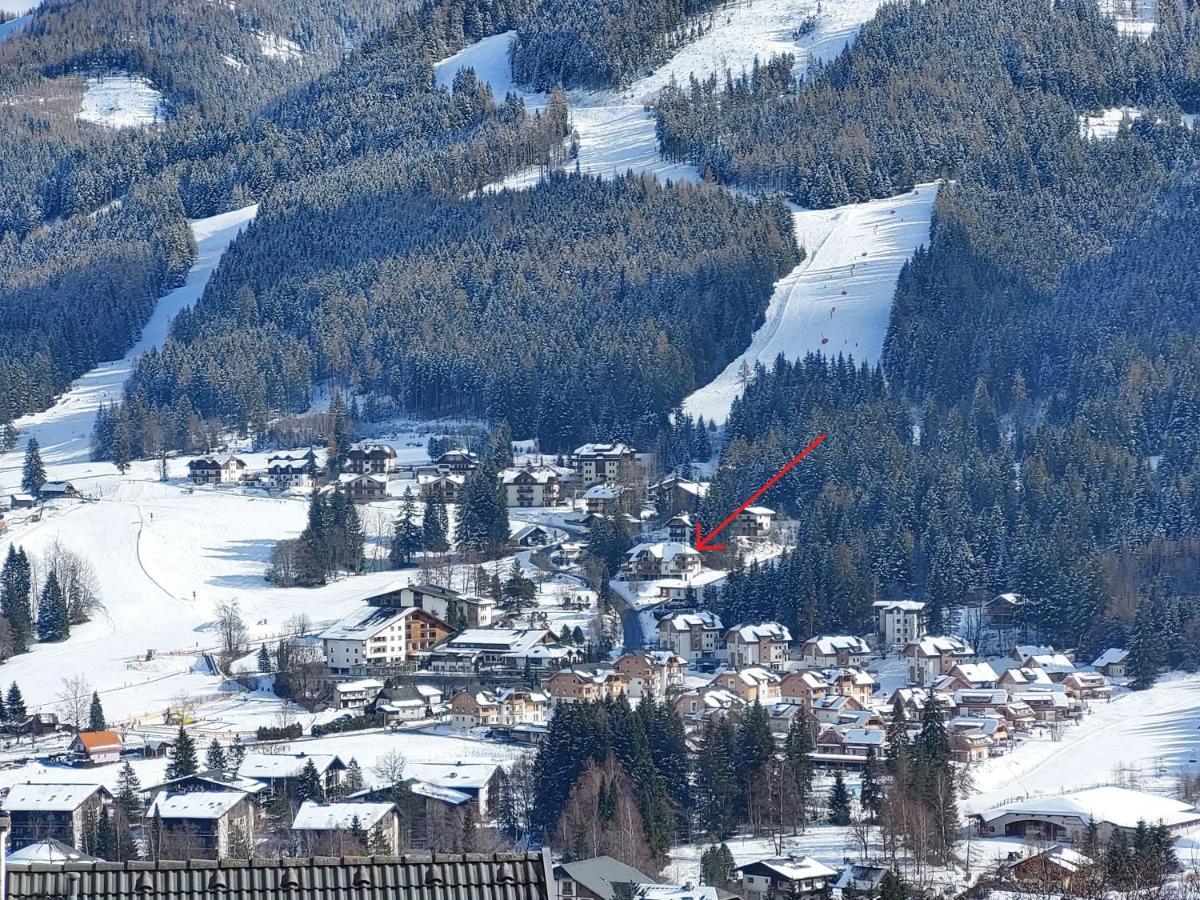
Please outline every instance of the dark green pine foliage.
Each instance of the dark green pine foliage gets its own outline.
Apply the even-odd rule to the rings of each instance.
[[[1153,686],[1163,666],[1166,654],[1166,641],[1163,631],[1162,605],[1154,591],[1140,599],[1136,611],[1126,670],[1130,680],[1130,686],[1136,690],[1144,690]]]
[[[48,575],[41,595],[39,599],[37,628],[39,640],[43,642],[53,642],[65,640],[70,634],[70,624],[66,601],[55,572],[51,571]]]
[[[6,707],[11,721],[18,722],[23,722],[27,715],[27,709],[22,694],[16,682],[11,683],[6,695]]]
[[[950,854],[957,836],[958,820],[955,776],[949,737],[941,709],[932,703],[925,708],[921,730],[913,747],[910,774],[911,786],[915,795],[931,812],[934,820],[934,831],[941,854]]]
[[[460,550],[474,554],[480,558],[493,558],[501,553],[509,538],[509,519],[503,490],[498,484],[496,471],[487,463],[483,463],[467,475],[459,495],[455,528],[455,541]]]
[[[794,795],[798,817],[798,824],[803,828],[807,823],[807,814],[811,803],[814,772],[814,764],[811,755],[813,748],[812,723],[807,713],[794,716],[785,741],[783,754],[784,764],[784,771],[788,779],[787,790]]]
[[[325,798],[324,784],[313,760],[308,759],[302,769],[296,785],[295,798],[297,802],[303,802],[309,800],[319,803],[324,802]]]
[[[207,749],[205,755],[205,768],[209,770],[224,770],[228,768],[229,764],[225,751],[220,743],[214,738]]]
[[[735,877],[736,869],[736,862],[728,846],[724,842],[709,847],[701,854],[701,879],[704,884],[713,886],[721,890],[726,890]]]
[[[423,540],[421,527],[416,523],[415,506],[410,489],[406,489],[399,514],[395,522],[390,547],[389,559],[393,568],[400,568],[411,565],[415,554],[422,548]]]
[[[829,807],[830,823],[837,826],[845,826],[850,824],[851,819],[850,794],[840,770],[835,773],[834,782],[830,792]]]
[[[8,621],[12,632],[14,653],[26,652],[32,639],[33,621],[30,599],[32,588],[32,578],[30,562],[24,549],[17,549],[11,543],[3,567],[0,571],[0,612]]]
[[[908,900],[908,891],[906,885],[894,869],[889,868],[884,874],[880,884],[880,900]]]
[[[870,821],[877,821],[884,802],[884,786],[883,781],[885,770],[873,748],[869,751],[867,764],[864,769],[860,786],[860,804]]]
[[[432,552],[443,552],[449,549],[448,537],[449,533],[448,516],[445,504],[439,493],[426,501],[422,521],[422,546],[424,550]]]
[[[330,414],[331,424],[327,447],[327,471],[332,476],[340,475],[344,469],[352,442],[352,426],[348,410],[340,390],[334,390],[330,404]]]
[[[36,438],[31,436],[27,440],[23,464],[21,485],[24,492],[37,496],[46,481],[46,471],[41,457],[39,444]]]
[[[256,655],[256,663],[261,673],[268,673],[272,671],[272,666],[270,653],[265,642],[259,649]]]
[[[168,753],[168,764],[166,770],[166,778],[170,780],[194,774],[198,771],[198,765],[195,745],[193,739],[181,725]]]
[[[87,730],[92,732],[103,731],[107,728],[105,716],[99,696],[98,692],[94,691],[90,702],[88,724]]]
[[[106,806],[101,808],[97,819],[95,836],[92,845],[92,854],[106,861],[116,861],[120,860],[118,845],[118,836],[111,809]]]
[[[732,833],[736,822],[735,807],[739,791],[734,752],[735,734],[733,725],[728,717],[706,719],[702,729],[700,744],[694,760],[694,797],[699,827],[713,839],[723,839]]]

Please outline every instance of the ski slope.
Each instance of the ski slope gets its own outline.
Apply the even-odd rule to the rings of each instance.
[[[0,43],[27,27],[32,18],[32,14],[25,14],[0,24]]]
[[[691,164],[666,162],[658,154],[654,117],[648,106],[671,81],[685,83],[692,74],[701,79],[730,70],[736,73],[752,68],[754,61],[784,52],[795,54],[797,75],[803,73],[810,59],[830,59],[853,40],[862,24],[872,17],[882,0],[745,0],[716,12],[712,30],[677,52],[667,63],[623,89],[603,91],[573,90],[567,93],[572,124],[579,138],[578,166],[582,172],[609,178],[630,171],[653,174],[661,179],[697,181],[698,173]],[[529,109],[545,107],[546,95],[523,91],[512,83],[508,62],[508,49],[514,35],[510,32],[483,39],[435,66],[437,83],[448,87],[457,72],[470,66],[480,80],[489,83],[498,100],[511,90],[521,95]],[[502,182],[503,187],[523,188],[536,183],[542,172],[530,169]],[[817,28],[799,41],[792,37],[792,31],[805,16],[816,13],[820,5]]]
[[[812,352],[853,355],[856,361],[878,362],[881,353],[898,274],[915,249],[927,241],[937,184],[921,184],[913,191],[896,197],[826,210],[794,210],[793,219],[797,239],[807,252],[806,260],[776,284],[763,324],[756,332],[749,347],[716,378],[684,401],[686,413],[720,422],[726,419],[734,397],[741,393],[740,369],[761,362],[768,365],[780,354],[792,360]]]
[[[162,121],[167,110],[162,95],[149,79],[143,76],[126,73],[111,73],[87,78],[78,118],[82,121],[111,128],[147,127]]]

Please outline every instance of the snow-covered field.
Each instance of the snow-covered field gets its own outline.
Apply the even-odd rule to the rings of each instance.
[[[106,74],[87,78],[80,111],[78,116],[80,120],[113,128],[143,127],[159,123],[165,115],[165,106],[162,95],[150,80],[141,75],[119,74]]]
[[[0,43],[22,30],[28,25],[32,18],[32,14],[25,14],[0,24]]]
[[[7,15],[23,16],[35,10],[40,4],[40,0],[0,0],[0,11]]]
[[[755,333],[750,346],[713,381],[684,400],[685,413],[723,422],[734,397],[741,393],[740,369],[761,361],[769,366],[779,353],[793,360],[811,352],[853,355],[857,361],[877,362],[881,354],[897,278],[903,265],[929,236],[929,225],[938,185],[924,183],[905,195],[827,210],[794,210],[793,219],[797,238],[808,254],[804,262],[777,283],[762,327]]]

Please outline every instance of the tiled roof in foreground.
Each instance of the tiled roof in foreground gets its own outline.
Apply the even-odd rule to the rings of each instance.
[[[37,863],[10,865],[7,875],[8,898],[112,900],[265,900],[462,900],[551,900],[551,880],[548,857],[540,853],[502,854],[439,854],[418,856],[326,857],[273,860],[171,861],[114,863],[100,862]]]

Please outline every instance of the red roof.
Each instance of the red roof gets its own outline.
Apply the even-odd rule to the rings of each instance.
[[[123,743],[120,737],[113,731],[100,731],[96,732],[80,732],[76,737],[86,751],[90,753],[108,750],[115,750],[120,751],[123,747]]]

